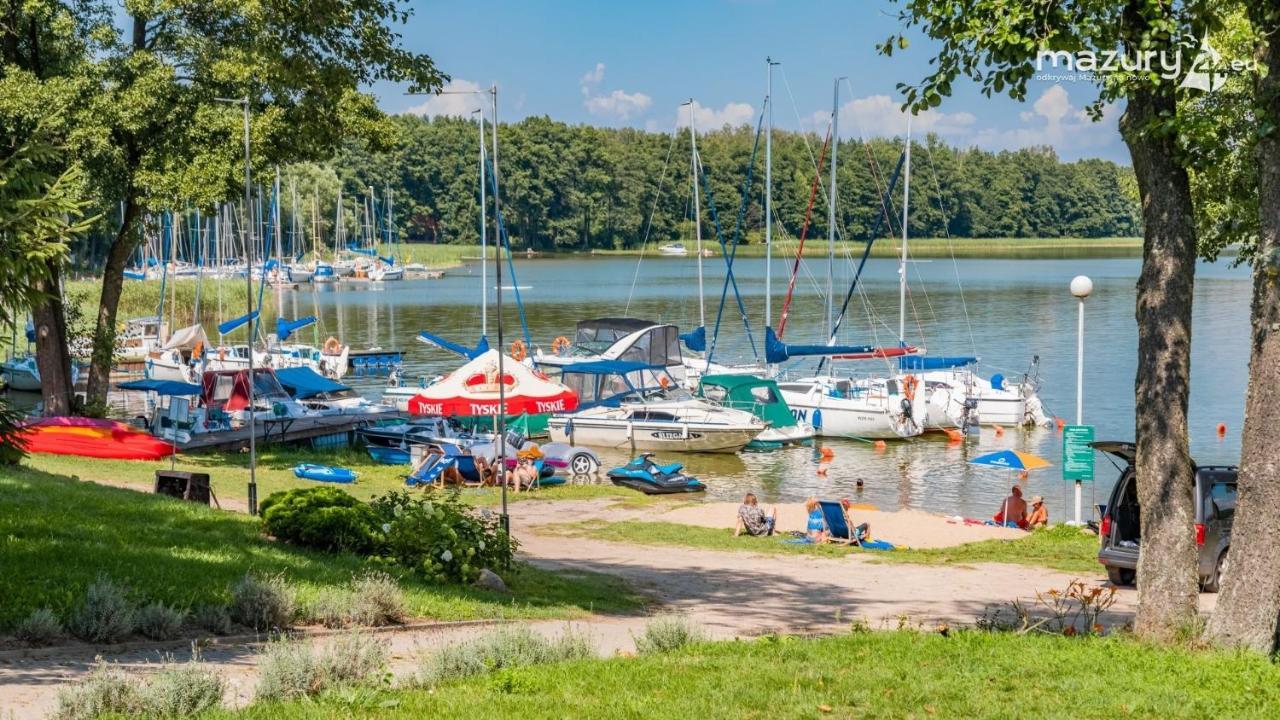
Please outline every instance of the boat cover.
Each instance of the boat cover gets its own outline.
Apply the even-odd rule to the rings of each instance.
[[[765,352],[766,362],[770,364],[778,364],[786,361],[793,357],[810,356],[826,356],[875,352],[877,348],[869,346],[833,345],[796,345],[783,343],[776,335],[772,327],[765,327]]]
[[[164,396],[193,396],[202,394],[201,385],[169,380],[151,379],[150,378],[125,382],[118,385],[118,389],[152,392]]]
[[[419,341],[456,354],[469,360],[473,360],[491,349],[486,336],[482,336],[474,349],[448,340],[444,338],[422,330],[419,334]]]
[[[162,350],[178,349],[187,350],[193,350],[197,345],[208,346],[208,339],[202,326],[198,324],[182,328],[174,332],[166,343],[162,346]]]
[[[218,326],[218,332],[223,335],[227,334],[247,323],[251,321],[256,320],[259,315],[259,311],[255,310],[253,312],[225,322]]]
[[[276,335],[278,340],[283,342],[295,331],[313,324],[317,320],[315,316],[308,316],[291,321],[281,317],[277,317],[276,324]]]
[[[349,387],[324,377],[316,372],[310,367],[302,366],[279,369],[275,370],[276,380],[296,399],[301,400],[322,394],[338,392],[351,389]]]
[[[899,358],[899,369],[904,370],[934,370],[955,368],[977,363],[978,358],[971,356],[928,356],[912,355]]]

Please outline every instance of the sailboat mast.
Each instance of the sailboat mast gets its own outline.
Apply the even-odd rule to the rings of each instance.
[[[341,244],[342,227],[342,189],[340,184],[337,193],[334,235],[334,263],[338,261]]]
[[[692,97],[689,102],[690,112],[691,159],[692,169],[691,175],[695,214],[695,232],[696,244],[699,306],[699,327],[706,327],[703,264],[703,254],[701,230],[700,200],[699,193],[699,166],[696,139],[695,114],[693,106],[694,102]]]
[[[480,237],[481,253],[480,257],[482,298],[481,299],[482,319],[481,337],[487,336],[487,299],[489,290],[487,282],[487,268],[488,264],[487,251],[486,202],[485,173],[486,153],[484,127],[485,123],[483,108],[478,108],[479,142],[480,222]]]
[[[900,278],[900,293],[899,346],[905,346],[905,318],[907,287],[908,227],[907,228],[908,218],[910,175],[911,141],[911,116],[908,114],[907,125],[904,171],[904,184],[902,218],[902,246],[899,272]]]
[[[831,158],[828,206],[828,248],[826,321],[823,336],[831,338],[834,325],[833,309],[834,296],[833,273],[835,252],[837,189],[837,157],[839,140],[838,135],[839,90],[840,78],[836,78],[833,83],[833,95],[831,141]]]
[[[771,326],[771,269],[772,249],[771,244],[773,217],[771,200],[772,188],[772,88],[772,70],[777,63],[767,56],[767,85],[766,102],[767,124],[766,134],[765,223],[765,239],[766,251],[765,274],[765,316],[764,323],[766,327]]]

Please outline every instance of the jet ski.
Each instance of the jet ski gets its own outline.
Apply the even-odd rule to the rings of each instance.
[[[683,465],[678,463],[662,465],[654,461],[652,453],[644,453],[623,466],[612,469],[607,474],[613,484],[637,490],[649,495],[685,493],[705,491],[706,486],[697,479],[682,472]]]

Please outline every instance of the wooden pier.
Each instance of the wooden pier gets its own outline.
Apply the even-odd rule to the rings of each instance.
[[[270,444],[289,444],[314,440],[318,438],[346,433],[348,445],[352,444],[357,430],[371,426],[380,421],[407,417],[405,413],[388,412],[390,413],[334,415],[291,419],[287,418],[269,419],[259,417],[256,421],[256,443],[258,447]],[[222,451],[237,451],[248,448],[249,438],[248,425],[233,429],[194,434],[189,442],[177,444],[180,452]]]

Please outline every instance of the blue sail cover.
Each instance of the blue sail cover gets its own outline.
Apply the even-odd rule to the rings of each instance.
[[[682,333],[679,336],[689,350],[697,352],[703,352],[706,348],[706,330],[705,326],[701,326],[688,333]]]
[[[301,400],[325,393],[332,393],[350,389],[348,386],[335,382],[320,375],[309,367],[293,367],[275,370],[275,375],[280,384],[296,399]]]
[[[421,330],[418,337],[420,341],[438,348],[454,353],[467,359],[472,360],[487,352],[490,348],[487,337],[482,336],[474,349],[468,347],[464,345],[447,340],[441,337]]]
[[[379,256],[379,258],[389,266],[395,266],[395,257]]]
[[[286,340],[295,331],[315,323],[317,319],[315,316],[308,316],[291,321],[281,317],[277,317],[276,322],[276,331],[277,339],[282,342]]]
[[[230,320],[218,325],[218,333],[225,335],[250,322],[257,319],[259,315],[259,311],[256,310],[246,315]]]
[[[788,360],[793,357],[814,356],[824,356],[869,353],[878,349],[872,346],[830,345],[794,345],[784,343],[778,339],[772,327],[765,327],[765,354],[766,362],[770,364],[779,364]]]
[[[149,379],[141,379],[122,383],[117,386],[119,389],[154,392],[159,395],[174,396],[194,396],[202,394],[202,385],[169,380]]]
[[[373,249],[360,247],[353,243],[348,243],[347,250],[355,253],[372,257],[376,255],[376,253]]]
[[[126,279],[139,280],[144,280],[146,276],[143,272],[134,271],[126,270],[123,274]]]
[[[961,367],[976,363],[978,358],[970,356],[935,356],[907,355],[899,358],[899,370],[937,370]]]

